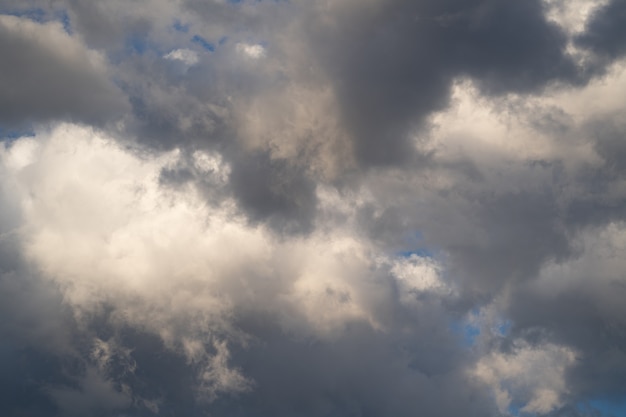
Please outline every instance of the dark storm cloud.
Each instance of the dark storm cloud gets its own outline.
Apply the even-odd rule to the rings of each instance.
[[[235,196],[252,219],[256,221],[266,221],[278,229],[287,232],[303,232],[310,231],[312,224],[312,220],[316,207],[315,184],[296,166],[291,165],[290,161],[272,159],[266,154],[257,154],[236,160],[236,164],[232,166],[231,182],[232,190]]]
[[[20,217],[19,208],[14,205],[10,188],[3,183],[0,187],[0,316],[5,317],[0,323],[1,340],[5,341],[11,350],[11,344],[20,347],[35,345],[43,341],[52,350],[63,349],[68,335],[65,320],[68,311],[62,308],[61,296],[52,285],[47,285],[38,279],[38,271],[30,266],[22,251],[19,233]]]
[[[275,329],[264,329],[262,343],[235,355],[246,367],[256,382],[256,390],[241,398],[220,400],[214,406],[217,413],[246,417],[264,416],[270,414],[277,416],[379,416],[384,415],[411,416],[418,410],[423,415],[454,415],[482,416],[492,411],[480,392],[467,383],[463,374],[454,371],[463,355],[456,343],[445,335],[434,331],[426,338],[426,331],[413,339],[397,334],[377,334],[371,328],[353,322],[340,338],[332,341],[293,340]],[[390,344],[389,337],[397,338]]]
[[[11,345],[11,341],[5,339],[0,348],[0,401],[2,405],[2,412],[6,415],[17,416],[28,416],[39,417],[56,415],[58,407],[42,388],[42,382],[59,382],[59,376],[63,383],[62,368],[57,359],[50,355],[22,347],[15,348]]]
[[[352,133],[357,156],[363,165],[393,164],[411,159],[413,148],[410,135],[420,128],[429,114],[446,106],[453,77],[468,76],[474,78],[485,92],[494,94],[535,91],[552,81],[575,81],[578,69],[565,53],[566,38],[559,28],[546,20],[541,1],[533,0],[523,2],[501,1],[394,1],[376,2],[366,7],[337,7],[337,14],[312,29],[312,35],[339,94],[343,116]]]
[[[43,352],[33,346],[40,344],[53,346],[58,340],[64,324],[60,317],[58,303],[51,302],[45,291],[38,287],[36,282],[20,276],[14,271],[3,270],[0,274],[0,314],[3,318],[0,328],[0,401],[2,414],[20,416],[41,416],[54,415],[57,409],[56,404],[45,392],[43,384],[65,382],[61,365],[55,355],[48,351]],[[0,261],[5,268],[10,264],[4,256]],[[10,256],[4,248],[0,248],[0,254]]]
[[[0,17],[0,54],[3,58],[0,62],[0,122],[6,126],[18,126],[26,123],[48,121],[58,119],[100,124],[122,114],[127,108],[126,102],[122,94],[108,78],[105,69],[94,55],[90,54],[78,41],[65,34],[60,26],[51,23],[39,24],[26,19],[5,15]]]
[[[626,396],[625,386],[626,382],[626,329],[624,321],[624,309],[616,305],[626,294],[623,284],[604,282],[601,270],[584,277],[589,284],[564,290],[557,295],[549,295],[526,289],[517,292],[509,313],[514,321],[513,335],[537,340],[548,339],[573,347],[580,353],[576,367],[567,375],[572,397],[581,400],[591,400],[601,398],[618,402]],[[590,296],[590,294],[601,294],[598,296]],[[606,307],[610,305],[617,308]]]
[[[309,10],[303,39],[314,53],[310,59],[319,59],[334,85],[341,107],[342,119],[352,138],[356,158],[362,166],[412,162],[421,165],[429,164],[430,154],[415,154],[412,134],[428,129],[425,121],[432,112],[444,108],[448,102],[451,82],[455,77],[468,76],[475,79],[484,91],[494,94],[536,91],[552,81],[575,81],[579,78],[575,64],[563,53],[567,37],[553,24],[546,21],[540,1],[521,2],[415,2],[385,1],[370,7],[338,6],[331,17],[313,7]],[[156,23],[136,11],[127,14],[115,13],[108,7],[79,1],[68,2],[69,16],[91,45],[107,47],[115,52],[132,38],[148,47],[121,63],[117,74],[132,106],[132,114],[125,127],[143,144],[159,149],[178,147],[197,149],[213,148],[233,141],[237,135],[232,125],[235,121],[215,112],[204,104],[212,102],[227,111],[230,105],[224,96],[235,93],[240,96],[254,95],[267,80],[253,73],[217,67],[211,56],[182,75],[147,45],[150,34],[157,31]],[[185,6],[228,30],[223,22],[231,22],[237,28],[249,27],[271,36],[262,22],[268,18],[267,5],[241,8],[232,4],[203,4],[188,2]],[[269,198],[240,198],[241,180],[233,192],[254,219],[275,219],[295,207],[308,218],[302,222],[310,223],[315,208],[302,208],[304,200],[289,193],[265,193]],[[247,162],[246,151],[238,151],[230,144],[228,154],[238,180]],[[284,186],[276,175],[268,175],[266,179],[255,181],[277,191]],[[271,161],[267,158],[264,173],[274,173]],[[191,37],[195,29],[192,24],[187,33],[175,35]],[[225,53],[218,46],[215,58]],[[269,199],[284,201],[279,204],[270,204]],[[256,158],[255,169],[260,169],[260,159]]]
[[[415,2],[387,1],[369,7],[339,6],[334,15],[326,16],[314,7],[310,11],[304,40],[322,63],[335,87],[341,107],[342,118],[352,137],[355,155],[362,166],[409,162],[428,165],[429,155],[415,155],[411,134],[427,129],[424,122],[431,113],[447,106],[451,82],[455,77],[468,76],[476,79],[485,92],[497,94],[512,91],[521,92],[534,91],[555,80],[571,81],[577,78],[576,67],[562,52],[567,39],[556,26],[546,21],[540,2]],[[228,125],[233,123],[200,104],[212,101],[228,107],[223,95],[239,91],[239,95],[253,94],[265,80],[252,73],[242,73],[234,78],[207,61],[180,77],[167,68],[169,64],[149,49],[123,62],[118,73],[133,109],[133,118],[127,125],[142,143],[159,149],[177,147],[207,148],[232,140],[236,133]],[[144,39],[157,30],[155,23],[134,11],[127,15],[111,13],[110,8],[79,1],[68,2],[69,14],[77,28],[91,44],[116,50],[131,38]],[[215,22],[233,22],[235,28],[254,28],[271,36],[262,22],[268,15],[265,5],[241,8],[231,4],[222,5],[188,2],[185,7]],[[255,199],[261,206],[255,208],[249,198],[244,205],[255,219],[270,206],[264,201]],[[207,75],[221,85],[219,90],[206,84]],[[230,153],[235,167],[239,165],[239,153]],[[185,130],[180,129],[182,119],[192,122]],[[328,17],[332,20],[332,28],[320,23]],[[195,28],[192,24],[185,35],[191,37]],[[285,204],[296,206],[302,203],[294,200]],[[263,169],[269,173],[273,170],[269,164]],[[277,206],[276,217],[283,210]]]
[[[468,288],[468,293],[477,288],[500,291],[500,285],[505,285],[512,280],[525,280],[535,275],[543,263],[550,259],[560,259],[570,255],[569,243],[564,230],[559,227],[559,211],[552,196],[548,194],[536,194],[519,192],[491,197],[486,195],[480,196],[481,205],[474,214],[479,222],[477,226],[482,236],[475,240],[469,239],[464,244],[450,245],[445,242],[439,243],[447,247],[453,259],[453,264],[459,266],[454,275],[465,276],[473,282]]]
[[[595,227],[602,226],[615,222],[620,222],[626,220],[626,196],[619,191],[619,185],[624,178],[626,166],[623,161],[626,154],[626,129],[620,115],[609,115],[592,121],[581,129],[588,134],[590,144],[602,162],[598,165],[588,166],[581,170],[575,178],[577,186],[585,191],[571,200],[565,208],[563,215],[564,225],[572,231],[578,231],[587,227]],[[568,180],[564,176],[561,180]]]
[[[515,326],[506,340],[525,339],[537,345],[548,341],[573,348],[579,356],[575,366],[566,374],[570,390],[569,404],[576,404],[600,398],[619,403],[626,395],[623,389],[626,372],[623,365],[626,328],[622,306],[624,265],[610,266],[610,260],[593,262],[584,255],[594,250],[590,244],[581,245],[577,238],[599,230],[623,227],[625,201],[622,189],[624,168],[621,159],[625,134],[621,115],[610,114],[574,127],[555,122],[550,112],[544,112],[542,121],[538,125],[536,110],[518,110],[534,129],[545,131],[557,140],[583,134],[585,143],[595,151],[599,161],[583,165],[572,172],[565,156],[545,161],[527,161],[524,171],[543,178],[542,185],[525,190],[524,179],[516,175],[505,181],[504,192],[491,177],[473,181],[466,177],[458,188],[436,197],[408,199],[418,210],[397,200],[397,207],[391,204],[377,217],[364,221],[364,227],[370,226],[375,238],[387,239],[401,236],[399,223],[411,230],[420,230],[422,244],[444,249],[451,259],[449,272],[464,288],[459,308],[468,308],[488,302],[506,286],[512,305],[501,313],[511,319]],[[557,288],[535,286],[539,275],[546,275],[546,265],[563,265],[566,271],[554,284]],[[402,195],[403,189],[385,190],[379,185],[377,201],[390,201],[390,195]],[[614,254],[608,259],[619,259],[623,246],[609,246],[601,254]],[[579,415],[602,415],[591,406],[588,410],[576,409]],[[569,415],[567,406],[561,410],[556,410],[553,415]],[[428,201],[435,206],[434,213],[428,213]],[[435,203],[440,196],[441,206]],[[394,222],[384,221],[389,216]],[[588,272],[577,272],[581,268]]]
[[[534,287],[549,264],[564,265],[582,258],[586,250],[575,241],[579,236],[624,220],[626,198],[621,191],[626,151],[620,114],[578,127],[574,117],[557,108],[524,106],[526,98],[538,98],[547,87],[580,88],[614,59],[624,55],[624,1],[614,1],[596,11],[575,45],[602,58],[593,68],[581,68],[567,52],[567,33],[546,18],[543,2],[492,0],[325,2],[184,2],[181,8],[165,3],[62,1],[73,35],[66,34],[61,24],[32,22],[25,18],[0,16],[0,123],[12,125],[64,119],[100,126],[119,120],[110,133],[147,160],[163,151],[179,150],[180,160],[160,170],[159,185],[180,191],[193,183],[212,208],[234,197],[237,214],[245,212],[250,227],[263,235],[262,244],[271,246],[277,234],[286,246],[241,259],[237,249],[216,258],[228,273],[213,265],[187,287],[177,268],[204,268],[203,260],[181,261],[175,247],[171,277],[182,290],[160,302],[150,291],[163,283],[138,284],[136,323],[122,304],[101,307],[84,321],[72,316],[71,298],[63,300],[64,287],[43,284],[21,253],[20,241],[7,238],[19,225],[20,204],[3,209],[0,242],[0,314],[11,319],[0,324],[0,392],[5,395],[0,413],[35,415],[111,415],[116,408],[131,415],[328,416],[498,416],[489,387],[467,376],[473,365],[492,352],[510,354],[519,339],[540,350],[544,342],[572,348],[581,356],[565,373],[567,395],[548,416],[595,415],[577,406],[596,397],[625,398],[626,348],[623,272],[618,264],[608,281],[600,270],[553,294]],[[432,114],[451,105],[454,80],[468,77],[484,100],[501,100],[503,112],[518,113],[533,133],[550,137],[536,159],[499,163],[499,153],[441,158],[445,150],[427,151]],[[213,316],[200,308],[213,301],[202,286],[224,279],[215,291],[229,308],[225,315],[233,332],[227,364],[250,379],[250,391],[219,392],[216,398],[202,398],[199,375],[205,362],[166,343],[160,329],[145,329],[153,316],[166,317],[176,296],[185,325],[175,326],[193,349],[206,350],[208,359],[219,352],[209,337]],[[317,119],[338,118],[338,131],[347,132],[358,168],[346,158],[331,181],[317,173],[317,159],[336,157],[323,151],[306,153],[321,141],[341,141],[312,123],[291,136],[279,128],[242,133],[242,119],[256,99],[265,108],[277,104],[264,96],[275,90],[284,93],[286,105],[259,117],[284,118],[295,125],[288,111],[311,97],[288,94],[293,85],[314,91],[330,89],[339,106],[317,114],[313,103],[302,106]],[[408,289],[411,305],[402,304],[400,281],[376,262],[405,262],[410,251],[423,251],[425,262],[441,262],[446,283],[454,283],[455,296]],[[499,312],[512,322],[510,332],[476,346],[454,332],[465,316],[506,296],[510,302]],[[298,270],[310,252],[332,247],[334,237],[346,246],[363,241],[368,250],[348,249],[336,257],[359,264],[348,272],[325,257],[326,269]],[[331,236],[293,256],[289,246],[315,235],[321,229],[344,232],[350,236]],[[220,155],[226,174],[197,166],[196,152]],[[96,247],[117,233],[131,241],[137,231],[125,223],[93,240]],[[339,183],[337,217],[317,191]],[[592,157],[578,163],[563,143],[574,146],[579,133]],[[248,43],[262,42],[263,59],[255,61],[241,52]],[[105,245],[100,256],[128,257],[132,268],[133,245],[124,251]],[[191,64],[165,58],[170,52],[185,49],[198,59]],[[480,140],[509,141],[508,130],[504,138],[477,138],[458,132],[467,148],[479,145]],[[304,318],[289,305],[312,304],[316,316]],[[112,354],[93,358],[95,339],[105,344]],[[316,333],[314,319],[341,330]],[[99,289],[112,299],[122,299],[113,284]],[[199,336],[190,330],[197,321],[205,332]],[[304,144],[290,153],[279,147],[292,144]],[[170,204],[145,200],[153,210]],[[66,281],[80,288],[89,277]],[[516,93],[518,108],[504,98]],[[141,184],[127,166],[123,174]],[[32,199],[45,198],[30,189],[25,187]],[[360,288],[367,302],[355,302]],[[208,374],[224,370],[210,363]],[[142,240],[136,253],[151,245]],[[71,229],[77,236],[91,231]],[[248,238],[241,230],[234,240]],[[55,349],[41,348],[54,340]]]
[[[362,208],[359,219],[364,229],[369,231],[371,238],[389,247],[416,246],[437,251],[443,249],[450,258],[451,273],[465,289],[467,297],[490,296],[499,292],[512,281],[527,280],[535,276],[547,260],[566,259],[574,253],[569,238],[570,229],[581,226],[572,219],[572,225],[567,224],[567,206],[563,207],[559,191],[569,179],[560,173],[563,169],[558,160],[548,164],[524,163],[523,172],[541,179],[541,187],[535,187],[518,178],[495,180],[464,174],[465,169],[453,163],[452,172],[459,177],[457,185],[451,189],[432,194],[425,188],[411,195],[411,186],[400,185],[392,186],[382,183],[373,183],[376,205]],[[428,175],[418,171],[415,176]]]
[[[589,49],[594,53],[613,59],[622,56],[626,53],[626,2],[623,0],[611,0],[608,4],[596,11],[588,23],[585,32],[579,36],[577,40],[579,44]]]
[[[84,339],[77,327],[70,310],[62,303],[62,295],[56,287],[45,281],[28,265],[19,252],[19,242],[4,235],[0,240],[0,314],[3,318],[0,328],[0,399],[2,414],[14,416],[97,416],[110,415],[111,410],[126,407],[127,401],[123,394],[111,386],[110,382],[96,373],[88,355],[81,355],[80,351],[85,349]]]
[[[541,254],[552,254],[553,258],[525,264],[537,266],[525,282],[518,283],[512,293],[511,303],[506,313],[514,323],[511,338],[522,337],[537,343],[545,339],[574,348],[579,356],[567,379],[572,400],[581,402],[601,400],[620,404],[626,396],[626,323],[626,311],[621,300],[626,296],[626,287],[623,281],[626,270],[621,262],[623,249],[620,236],[626,215],[626,198],[620,189],[624,176],[622,158],[626,134],[621,117],[613,114],[590,122],[582,127],[601,162],[581,169],[573,179],[561,170],[553,180],[555,188],[551,191],[555,202],[559,199],[561,208],[551,220],[547,213],[541,216],[546,223],[535,230]],[[558,232],[563,250],[559,256],[557,249],[559,245],[545,241],[552,233],[545,233],[550,230]],[[605,415],[590,407],[576,411],[582,415]],[[566,197],[568,187],[578,188],[575,198]],[[519,256],[530,251],[526,245],[519,245]],[[533,223],[526,221],[520,223],[527,227]]]
[[[626,125],[619,126],[623,123],[621,119],[613,120],[609,119],[607,120],[599,120],[590,127],[591,132],[595,140],[595,147],[597,152],[604,160],[604,169],[607,175],[616,176],[620,177],[626,173]]]

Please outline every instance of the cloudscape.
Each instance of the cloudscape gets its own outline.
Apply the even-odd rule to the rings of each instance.
[[[0,415],[10,417],[406,417],[626,417],[626,0],[0,0]]]

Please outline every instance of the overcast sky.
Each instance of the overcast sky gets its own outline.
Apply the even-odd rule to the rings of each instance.
[[[0,415],[10,417],[414,417],[626,417],[626,0],[0,0]]]

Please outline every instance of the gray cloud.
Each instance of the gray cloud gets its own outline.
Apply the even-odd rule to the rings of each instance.
[[[3,56],[0,83],[0,103],[1,123],[12,126],[57,119],[61,119],[100,124],[122,114],[127,108],[126,101],[121,93],[108,78],[104,61],[101,57],[85,48],[82,44],[65,33],[60,25],[51,23],[38,24],[26,19],[5,15],[0,17],[0,27],[2,41],[0,45],[0,52]]]
[[[606,55],[609,59],[614,59],[623,55],[626,51],[626,45],[624,42],[626,17],[624,14],[625,3],[620,0],[613,0],[595,12],[587,25],[586,30],[577,40],[580,44],[590,49],[595,53],[602,55]]]
[[[231,179],[234,194],[240,202],[243,209],[247,211],[253,220],[266,220],[285,231],[304,232],[310,230],[313,215],[316,208],[316,201],[314,185],[305,173],[299,172],[296,167],[291,167],[289,161],[281,160],[272,160],[266,155],[253,155],[246,159],[240,160],[233,168]]]
[[[505,1],[423,2],[388,1],[375,3],[369,7],[336,5],[336,9],[319,17],[321,23],[313,28],[313,37],[322,58],[335,83],[346,124],[351,128],[359,160],[366,165],[389,164],[407,160],[413,151],[411,137],[431,112],[445,107],[448,102],[450,84],[454,77],[467,76],[476,79],[483,90],[490,93],[525,92],[541,88],[551,81],[574,81],[577,77],[577,68],[565,53],[566,36],[556,26],[545,19],[541,1],[514,3]]]
[[[600,5],[580,0],[571,8],[560,1],[403,1],[399,0],[260,2],[93,2],[70,0],[3,4],[0,74],[0,128],[10,131],[33,125],[34,137],[6,139],[0,149],[0,313],[10,319],[0,324],[3,412],[13,415],[184,415],[284,416],[475,415],[603,416],[593,401],[624,399],[624,232],[624,67],[621,34],[622,0]]]

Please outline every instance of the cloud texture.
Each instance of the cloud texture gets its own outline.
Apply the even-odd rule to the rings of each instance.
[[[0,5],[0,281],[0,413],[12,416],[410,416],[621,416],[626,402],[626,263],[626,141],[624,1],[482,0],[144,1],[7,1]]]

